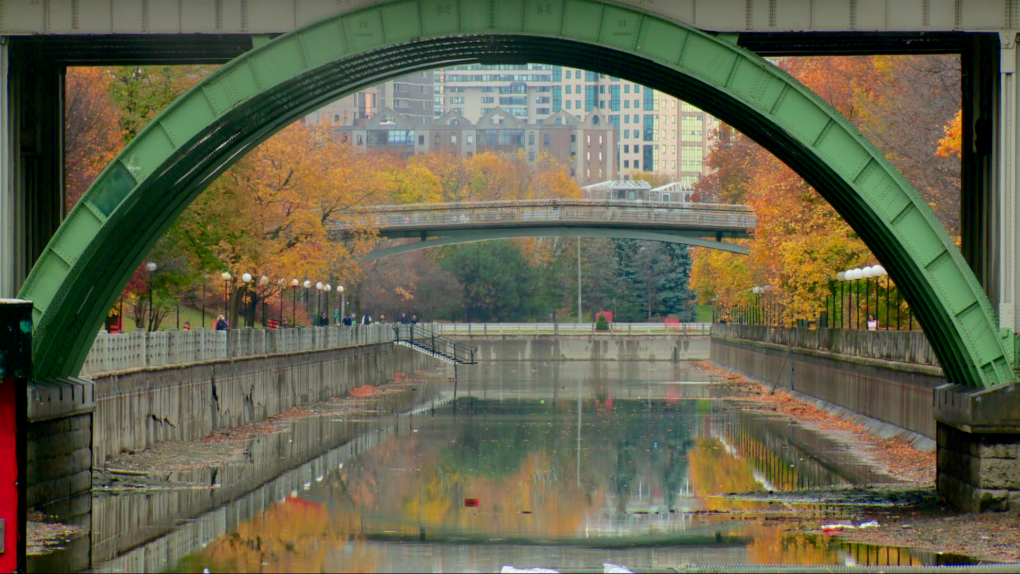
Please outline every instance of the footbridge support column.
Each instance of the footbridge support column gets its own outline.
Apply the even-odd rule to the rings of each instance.
[[[937,488],[942,499],[956,507],[969,512],[1020,510],[1020,384],[1013,383],[982,390],[949,384],[936,388],[934,393],[935,413],[937,424]]]

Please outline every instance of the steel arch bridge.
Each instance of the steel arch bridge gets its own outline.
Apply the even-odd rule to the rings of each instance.
[[[787,163],[835,207],[889,271],[916,312],[950,382],[983,388],[1015,380],[1012,359],[988,298],[962,256],[919,195],[869,141],[816,94],[757,55],[737,46],[735,36],[705,33],[642,8],[627,7],[600,0],[509,0],[489,3],[470,0],[391,0],[337,15],[279,37],[229,62],[181,97],[144,129],[104,171],[62,224],[28,276],[19,296],[34,302],[36,377],[76,375],[107,311],[137,265],[171,223],[212,180],[253,147],[305,113],[356,90],[411,72],[462,63],[498,64],[536,62],[580,68],[622,77],[683,99],[739,129]]]

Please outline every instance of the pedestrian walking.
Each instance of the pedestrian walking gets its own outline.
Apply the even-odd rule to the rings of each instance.
[[[874,315],[868,314],[867,328],[869,331],[873,331],[878,330],[878,322]]]
[[[185,322],[182,329],[184,331],[189,331],[191,330],[190,321],[185,321]]]
[[[401,313],[400,322],[402,324],[406,324],[408,323],[408,319],[406,315],[406,313]]]
[[[230,327],[224,316],[222,314],[218,316],[215,325],[215,330],[219,331],[226,330]]]

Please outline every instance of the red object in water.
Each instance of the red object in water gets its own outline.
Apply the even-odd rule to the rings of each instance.
[[[473,498],[465,498],[464,503],[465,507],[478,507],[479,505],[479,499]]]

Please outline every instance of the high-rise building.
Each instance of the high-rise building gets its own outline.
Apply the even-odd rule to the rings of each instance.
[[[366,120],[387,107],[417,125],[424,125],[453,111],[470,123],[478,122],[493,110],[499,109],[524,125],[540,126],[568,114],[580,123],[587,122],[592,111],[599,111],[594,117],[616,128],[616,146],[606,179],[629,179],[639,172],[649,172],[690,185],[696,182],[706,170],[705,161],[718,122],[715,118],[683,101],[632,82],[588,71],[543,64],[501,65],[470,64],[450,67],[398,79],[352,95],[319,111],[338,125],[356,125],[357,120]],[[578,182],[589,183],[589,179],[578,177]]]
[[[583,70],[540,64],[488,66],[473,64],[440,69],[435,72],[435,114],[440,115],[446,111],[455,110],[469,118],[479,117],[497,105],[524,122],[541,124],[546,116],[562,110],[581,118],[595,109],[618,130],[617,171],[624,179],[638,172],[647,171],[692,185],[705,171],[704,160],[709,148],[710,136],[717,127],[717,120],[704,112],[671,96],[619,78]]]
[[[408,75],[348,95],[306,116],[306,123],[315,124],[328,122],[338,126],[351,126],[366,121],[375,115],[380,109],[389,108],[399,112],[406,118],[419,125],[430,123],[433,118],[433,98],[434,84],[432,70]]]

